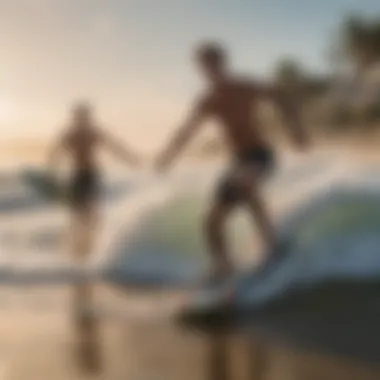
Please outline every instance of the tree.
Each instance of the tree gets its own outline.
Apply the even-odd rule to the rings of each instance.
[[[302,79],[304,75],[301,66],[297,61],[290,58],[286,58],[280,60],[277,64],[275,70],[275,83],[281,86],[292,87],[298,87],[302,83]]]
[[[278,61],[275,72],[275,81],[276,85],[288,92],[300,97],[304,100],[311,99],[323,94],[327,91],[331,84],[331,78],[316,75],[312,75],[302,68],[301,64],[292,59],[286,58]]]
[[[365,71],[367,68],[380,61],[380,18],[372,20],[370,19],[366,19],[356,15],[352,15],[343,20],[340,28],[339,37],[339,47],[335,51],[335,53],[339,51],[343,59],[351,63],[355,69],[359,72]]]

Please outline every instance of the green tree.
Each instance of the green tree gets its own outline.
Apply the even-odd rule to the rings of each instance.
[[[275,70],[275,80],[276,84],[283,86],[296,87],[300,86],[303,80],[304,75],[303,70],[301,66],[297,61],[290,58],[280,59],[277,64]]]
[[[361,71],[366,70],[367,68],[380,61],[380,17],[373,19],[367,19],[356,15],[352,15],[344,19],[341,25],[339,35],[340,44],[339,49],[343,59],[350,62],[356,70]]]

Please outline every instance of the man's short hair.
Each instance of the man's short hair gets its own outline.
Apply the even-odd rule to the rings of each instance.
[[[213,63],[220,64],[224,62],[227,56],[227,54],[225,50],[221,44],[216,42],[204,42],[199,44],[196,50],[196,55],[197,59],[203,62],[209,62]]]

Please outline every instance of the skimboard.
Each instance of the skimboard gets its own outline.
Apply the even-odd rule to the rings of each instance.
[[[27,169],[22,173],[22,177],[26,184],[34,190],[37,194],[46,199],[51,201],[62,202],[66,202],[68,199],[68,195],[63,186],[55,179],[45,171],[36,169]]]
[[[36,168],[30,168],[25,170],[21,173],[21,177],[25,184],[30,188],[43,200],[53,202],[61,202],[65,203],[70,201],[70,193],[66,185],[52,176],[46,171]],[[116,201],[126,196],[136,189],[136,184],[129,180],[123,179],[100,187],[100,200],[108,202]]]

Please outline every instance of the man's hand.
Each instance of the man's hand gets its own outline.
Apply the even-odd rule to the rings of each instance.
[[[126,159],[127,164],[132,167],[137,168],[141,167],[143,163],[143,161],[142,157],[134,153],[129,152],[129,153]]]
[[[154,165],[155,170],[162,173],[166,171],[170,165],[174,162],[178,155],[185,145],[200,127],[202,123],[209,113],[209,109],[208,100],[202,99],[196,103],[193,109],[185,122],[177,131],[170,141],[168,145],[164,151],[157,159]]]
[[[57,170],[59,166],[60,161],[62,157],[65,152],[68,145],[68,139],[67,135],[61,135],[53,145],[48,153],[47,162],[47,174],[52,177],[50,178],[55,178],[57,175]]]
[[[301,151],[306,151],[311,148],[311,141],[309,137],[306,133],[297,133],[294,137],[294,144],[297,149]]]
[[[306,129],[304,128],[300,113],[299,107],[295,103],[294,99],[290,99],[288,95],[282,90],[278,88],[264,87],[259,88],[259,92],[262,96],[266,96],[271,98],[277,105],[282,115],[287,128],[291,135],[292,142],[296,148],[302,151],[306,150],[311,146],[311,142],[309,136]]]
[[[117,157],[129,166],[134,167],[139,167],[142,162],[141,156],[137,154],[127,145],[120,142],[120,140],[108,134],[103,131],[98,131],[98,135],[103,144]]]
[[[157,158],[153,165],[154,166],[154,170],[159,173],[165,173],[169,168],[170,164],[170,160],[165,156],[161,156]]]

